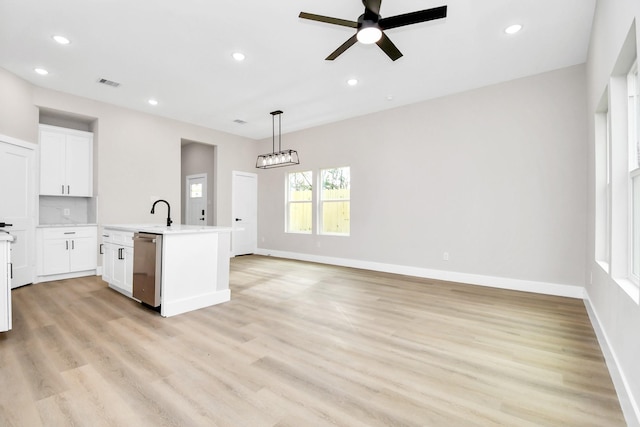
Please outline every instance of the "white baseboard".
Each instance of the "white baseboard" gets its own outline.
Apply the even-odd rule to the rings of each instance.
[[[77,272],[50,275],[36,276],[34,283],[48,282],[51,281],[62,280],[81,277],[92,276],[96,275],[96,269],[92,270],[89,270]]]
[[[611,377],[614,384],[623,413],[628,426],[640,426],[640,405],[633,395],[629,386],[629,382],[621,369],[615,352],[610,345],[608,338],[592,305],[586,290],[584,300],[586,309],[595,332],[606,362]]]
[[[370,270],[411,276],[432,279],[499,288],[574,298],[583,299],[585,295],[584,287],[571,285],[517,279],[438,270],[407,266],[341,258],[330,257],[260,248],[255,253],[259,255],[271,256],[326,264]]]
[[[218,304],[230,301],[230,289],[225,289],[227,290],[215,291],[191,297],[168,301],[162,301],[160,316],[169,317]]]

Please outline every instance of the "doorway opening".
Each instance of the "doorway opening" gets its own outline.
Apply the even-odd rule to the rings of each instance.
[[[213,145],[182,139],[181,144],[181,216],[183,224],[201,225],[216,226],[216,198],[215,185],[217,154],[217,147]]]

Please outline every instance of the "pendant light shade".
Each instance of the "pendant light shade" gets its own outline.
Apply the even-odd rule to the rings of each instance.
[[[277,110],[270,113],[272,116],[272,152],[270,153],[259,155],[256,162],[256,168],[266,169],[293,165],[300,164],[297,151],[289,149],[282,150],[281,145],[281,115],[284,113],[280,110]],[[275,128],[275,121],[276,115],[278,118],[278,151],[275,151],[275,141],[276,137]]]

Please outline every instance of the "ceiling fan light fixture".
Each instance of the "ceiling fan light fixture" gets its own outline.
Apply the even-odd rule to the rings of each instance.
[[[360,43],[365,44],[371,44],[375,43],[381,39],[382,35],[382,30],[376,25],[374,24],[369,26],[364,26],[358,30],[357,35],[357,39]]]

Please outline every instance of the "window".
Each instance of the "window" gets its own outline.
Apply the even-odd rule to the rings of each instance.
[[[313,193],[312,178],[312,171],[306,171],[304,172],[295,172],[287,174],[287,211],[286,232],[295,233],[312,233],[312,197]]]
[[[343,235],[350,235],[350,167],[341,167],[339,168],[327,169],[321,170],[320,178],[319,216],[320,220],[319,229],[322,234]]]
[[[628,34],[609,80],[609,84],[595,111],[595,255],[595,260],[633,301],[640,304],[640,103],[640,85],[636,52],[636,34],[634,25]]]
[[[627,75],[628,111],[628,131],[629,153],[629,177],[630,199],[630,210],[629,214],[630,220],[629,228],[631,233],[630,246],[630,279],[638,285],[640,282],[640,82],[638,74],[638,64],[636,60]]]
[[[595,213],[595,258],[605,271],[609,273],[610,255],[610,246],[611,230],[610,226],[611,210],[611,183],[610,152],[611,148],[610,141],[610,118],[608,106],[608,93],[605,92],[598,108],[598,111],[595,116],[595,147],[596,153],[595,176],[596,191],[595,194],[596,208]]]
[[[202,190],[203,184],[201,183],[192,183],[190,186],[190,197],[193,198],[201,198],[202,196]]]

